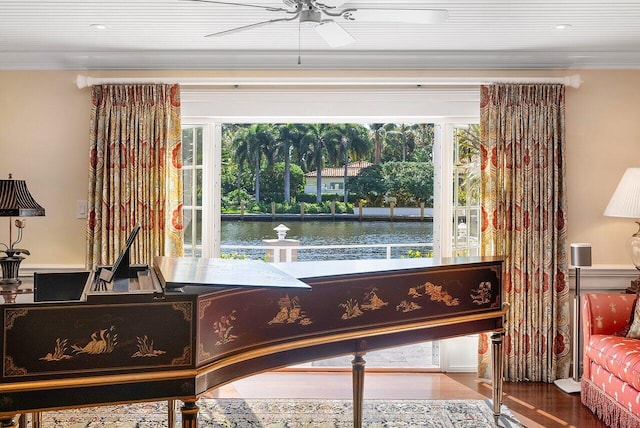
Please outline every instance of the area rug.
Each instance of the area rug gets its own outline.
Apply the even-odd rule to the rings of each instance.
[[[199,410],[198,427],[227,428],[344,428],[353,427],[351,400],[270,399],[266,400],[226,398],[222,399],[202,399],[198,401]],[[490,400],[365,400],[363,407],[363,427],[370,428],[430,427],[437,428],[474,428],[495,427]],[[86,428],[110,427],[117,428],[136,428],[167,427],[167,402],[147,403],[49,412],[43,413],[43,427]],[[509,428],[522,426],[508,409],[503,406],[499,426]],[[181,426],[179,410],[177,426]]]

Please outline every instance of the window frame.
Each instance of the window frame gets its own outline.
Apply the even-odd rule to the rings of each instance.
[[[453,218],[453,205],[442,201],[452,201],[453,186],[443,186],[442,183],[452,183],[454,174],[453,165],[454,128],[456,124],[479,123],[479,87],[419,88],[373,88],[369,89],[353,88],[327,89],[323,88],[257,89],[185,89],[181,93],[182,123],[189,126],[198,125],[203,126],[203,185],[212,191],[203,192],[202,257],[219,257],[221,241],[220,233],[221,219],[220,213],[221,189],[221,151],[222,123],[378,123],[434,123],[434,208],[433,239],[436,258],[452,254]]]

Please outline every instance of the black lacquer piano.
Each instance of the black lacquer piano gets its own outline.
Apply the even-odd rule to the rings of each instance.
[[[142,401],[181,400],[182,427],[197,427],[197,398],[205,392],[244,377],[298,363],[347,354],[353,354],[354,427],[361,427],[365,360],[367,351],[480,332],[493,332],[492,339],[495,418],[500,414],[503,324],[502,291],[502,260],[495,258],[413,259],[303,262],[274,264],[257,261],[158,257],[150,269],[130,269],[124,278],[95,271],[89,275],[78,300],[3,304],[2,377],[0,385],[0,427],[18,426],[18,415],[33,413],[33,428],[40,427],[40,412],[55,409]],[[171,404],[168,417],[173,424],[176,417]]]

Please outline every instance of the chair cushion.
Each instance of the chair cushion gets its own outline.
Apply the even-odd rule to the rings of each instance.
[[[635,300],[633,304],[632,310],[630,318],[628,325],[629,325],[628,330],[626,333],[626,336],[631,338],[640,339],[640,305],[638,304],[638,300],[640,291],[640,287],[638,287]]]
[[[592,335],[586,348],[585,352],[589,358],[612,374],[630,385],[637,390],[640,390],[640,340],[626,337],[607,335]]]

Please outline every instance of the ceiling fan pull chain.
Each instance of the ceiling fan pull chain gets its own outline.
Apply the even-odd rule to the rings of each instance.
[[[298,21],[298,54],[297,65],[300,66],[301,64],[301,23],[302,22]]]

